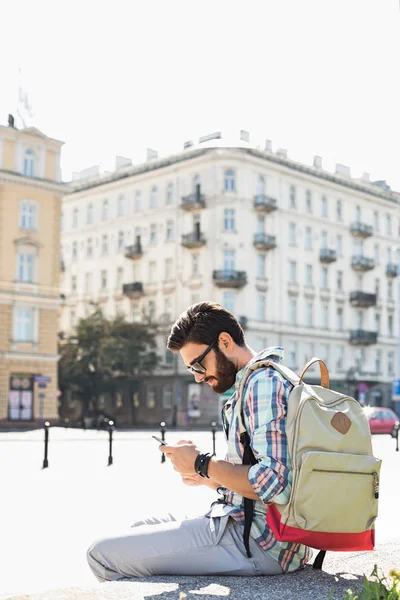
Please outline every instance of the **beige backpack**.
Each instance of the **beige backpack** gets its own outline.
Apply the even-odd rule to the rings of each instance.
[[[238,407],[241,441],[244,447],[243,464],[254,464],[256,460],[249,445],[249,437],[243,424],[241,400],[246,382],[252,372],[262,367],[272,367],[294,386],[288,399],[286,426],[287,441],[293,472],[291,496],[287,505],[269,504],[267,512],[267,522],[278,541],[297,542],[321,550],[313,566],[321,569],[326,550],[345,551],[373,550],[374,546],[374,527],[378,512],[379,480],[381,461],[373,456],[370,430],[367,418],[359,402],[353,398],[329,389],[329,375],[325,363],[316,357],[307,363],[299,377],[287,367],[267,359],[256,361],[248,366],[238,394]],[[304,383],[303,378],[309,367],[315,363],[319,364],[321,376],[321,385],[311,385]],[[251,526],[253,501],[245,499],[245,544],[249,555],[248,538]]]

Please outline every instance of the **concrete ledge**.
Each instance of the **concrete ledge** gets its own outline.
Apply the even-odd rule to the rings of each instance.
[[[156,600],[215,600],[221,598],[232,600],[327,600],[331,592],[331,600],[342,600],[346,591],[350,586],[355,589],[361,585],[363,575],[370,575],[376,563],[386,576],[391,568],[400,569],[400,540],[394,540],[377,547],[374,552],[348,553],[327,553],[322,572],[315,571],[309,566],[300,572],[282,576],[245,578],[246,577],[230,577],[162,576],[130,581],[113,582],[82,588],[55,589],[40,593],[5,596],[10,600],[142,600],[152,598]]]

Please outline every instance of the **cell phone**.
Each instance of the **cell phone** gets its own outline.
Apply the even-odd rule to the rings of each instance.
[[[160,438],[154,435],[152,437],[156,440],[162,445],[167,445],[165,441],[164,441]]]

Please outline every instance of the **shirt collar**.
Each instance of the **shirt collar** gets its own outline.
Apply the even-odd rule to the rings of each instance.
[[[269,358],[275,362],[279,363],[284,357],[284,351],[282,347],[276,346],[266,348],[257,354],[241,369],[237,372],[235,382],[235,390],[237,390],[242,381],[246,371],[249,366],[256,362],[265,360]]]

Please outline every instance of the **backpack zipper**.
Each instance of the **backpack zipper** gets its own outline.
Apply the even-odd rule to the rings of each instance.
[[[379,498],[379,478],[377,472],[367,473],[358,472],[350,471],[326,470],[320,469],[312,469],[313,472],[326,473],[331,473],[345,475],[365,475],[373,477],[373,484],[374,498],[377,499]]]

